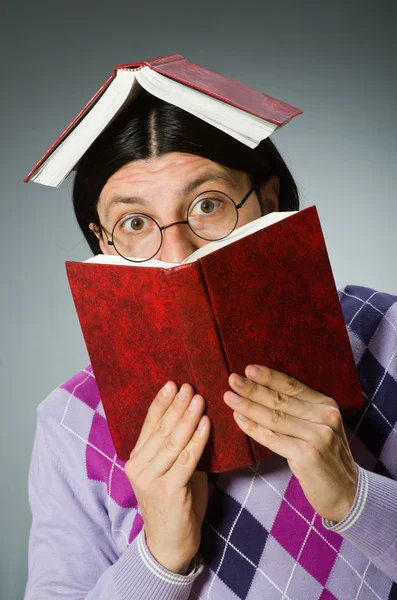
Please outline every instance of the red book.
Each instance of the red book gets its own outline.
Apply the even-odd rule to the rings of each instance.
[[[302,111],[288,104],[196,64],[176,54],[144,61],[122,64],[115,67],[112,74],[33,168],[25,178],[25,182],[32,180],[43,184],[57,187],[76,166],[81,157],[97,137],[118,114],[138,96],[140,87],[145,88],[148,92],[185,110],[192,113],[250,146],[254,147],[274,131]]]
[[[233,371],[242,374],[249,363],[262,364],[288,374],[334,399],[344,414],[362,407],[363,398],[316,208],[310,207],[239,239],[191,262],[167,268],[127,265],[66,262],[67,272],[75,304],[118,457],[126,461],[135,445],[149,406],[160,388],[170,379],[180,386],[187,381],[206,400],[206,412],[212,423],[211,436],[197,469],[212,472],[226,471],[253,464],[271,453],[244,434],[235,423],[230,408],[223,402],[223,393],[229,389],[228,378]]]

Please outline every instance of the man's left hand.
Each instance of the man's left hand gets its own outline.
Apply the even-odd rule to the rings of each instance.
[[[249,365],[245,370],[246,378],[233,373],[229,376],[229,383],[234,392],[229,391],[224,394],[224,401],[234,410],[233,415],[241,430],[262,445],[286,459],[292,472],[299,481],[307,500],[321,517],[338,522],[344,518],[352,507],[356,493],[358,481],[358,470],[350,450],[344,429],[341,414],[335,401],[285,374],[260,365]],[[241,419],[241,415],[247,419]]]

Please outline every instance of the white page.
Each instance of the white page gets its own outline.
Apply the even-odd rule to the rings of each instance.
[[[38,183],[58,187],[73,168],[76,163],[102,131],[113,121],[123,108],[127,104],[140,92],[140,86],[135,84],[135,71],[118,70],[115,78],[105,91],[88,112],[41,166],[36,174],[32,176],[32,180]]]
[[[213,126],[223,131],[253,149],[264,139],[268,137],[277,129],[277,125],[238,108],[193,88],[160,74],[146,66],[136,72],[136,78],[140,85],[150,93],[161,99],[187,111]]]

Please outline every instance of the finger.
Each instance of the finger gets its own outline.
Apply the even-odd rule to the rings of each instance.
[[[236,390],[238,395],[247,398],[255,403],[268,408],[275,412],[273,416],[276,423],[282,418],[281,412],[306,421],[327,425],[331,427],[336,431],[341,432],[343,428],[342,418],[338,408],[330,404],[317,404],[300,399],[295,398],[284,393],[266,387],[247,378],[241,378],[234,374],[230,378],[229,382],[232,388]],[[226,402],[226,393],[224,396]]]
[[[332,406],[337,406],[336,402],[331,398],[313,389],[289,375],[267,367],[258,365],[248,365],[245,370],[245,373],[249,379],[264,386],[292,397],[308,402],[322,404],[328,404]]]
[[[281,410],[269,408],[263,405],[229,391],[224,394],[224,399],[227,404],[239,414],[246,417],[255,423],[265,428],[284,435],[307,441],[312,441],[318,438],[323,439],[328,439],[331,428],[328,424],[314,422],[293,416]]]
[[[191,385],[184,383],[179,391],[175,396],[173,401],[152,430],[147,438],[141,447],[133,450],[130,456],[132,459],[139,454],[139,463],[143,469],[160,451],[162,447],[187,409],[194,395],[194,391]]]
[[[242,431],[260,444],[288,460],[294,460],[296,461],[302,456],[306,442],[299,439],[284,435],[263,427],[249,419],[245,420],[241,420],[238,413],[234,412],[233,415],[236,422]]]
[[[200,420],[198,425],[191,439],[167,473],[165,477],[171,486],[182,488],[187,485],[191,478],[204,451],[210,435],[211,423],[207,415],[203,415]]]
[[[162,445],[146,466],[145,473],[151,480],[163,476],[174,464],[179,458],[192,438],[196,430],[205,407],[204,399],[200,395],[195,395],[186,411],[169,436],[164,440]]]
[[[137,450],[145,443],[149,436],[174,400],[175,396],[178,391],[178,389],[175,383],[169,380],[159,391],[150,405],[143,425],[136,444],[132,452]]]

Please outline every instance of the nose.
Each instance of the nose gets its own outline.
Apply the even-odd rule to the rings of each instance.
[[[154,258],[165,262],[176,263],[180,263],[197,249],[201,246],[200,240],[190,229],[187,223],[185,221],[181,222],[177,222],[164,228],[162,232],[163,236],[163,241],[159,253]]]

